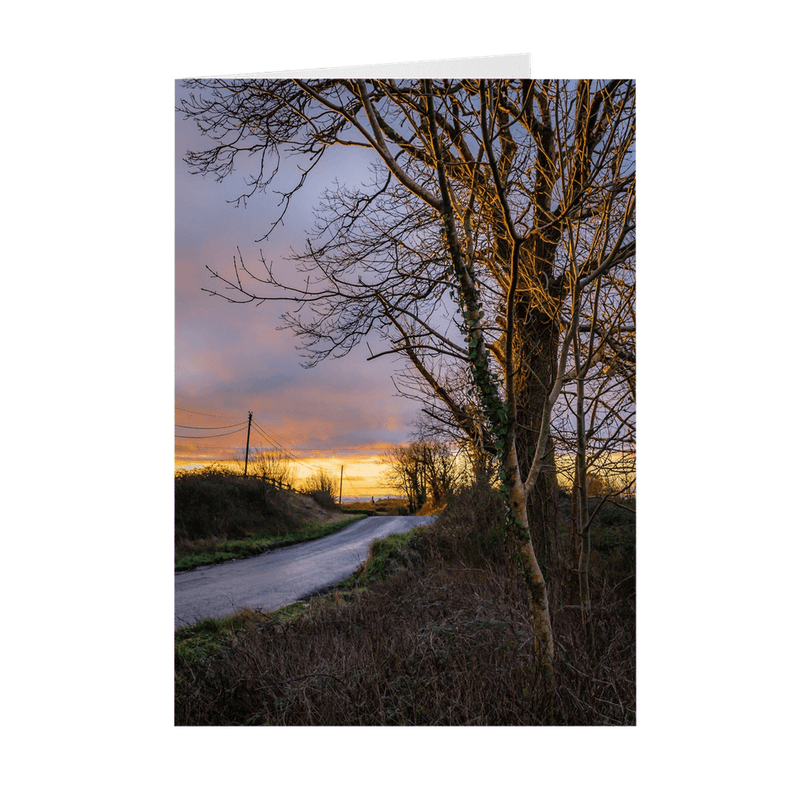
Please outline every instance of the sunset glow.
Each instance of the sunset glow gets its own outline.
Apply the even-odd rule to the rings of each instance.
[[[387,483],[383,455],[393,444],[389,442],[337,451],[328,451],[303,447],[291,448],[273,438],[267,439],[258,429],[261,425],[251,427],[250,459],[254,459],[259,451],[281,454],[292,473],[292,484],[299,489],[306,479],[321,470],[330,476],[337,488],[341,484],[343,499],[382,497],[396,494],[395,490]],[[214,463],[237,469],[243,468],[245,458],[246,426],[245,430],[215,439],[216,434],[209,430],[205,432],[189,426],[175,427],[186,435],[209,435],[209,440],[176,438],[175,469],[197,469]],[[176,419],[190,417],[186,412],[176,412]],[[214,440],[224,444],[213,444]]]

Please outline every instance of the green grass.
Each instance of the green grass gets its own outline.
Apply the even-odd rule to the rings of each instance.
[[[306,612],[307,603],[297,602],[272,612],[266,613],[249,609],[244,609],[229,617],[222,619],[206,618],[176,630],[174,635],[176,670],[195,664],[201,664],[230,647],[237,633],[258,626],[268,626],[273,629],[293,623]]]
[[[343,585],[347,587],[358,585],[363,586],[386,577],[402,569],[407,568],[419,561],[419,554],[408,545],[426,526],[421,526],[403,533],[392,534],[384,538],[372,542],[366,562],[354,575],[344,581]]]
[[[175,553],[175,571],[184,571],[200,566],[222,563],[226,561],[254,556],[275,548],[317,539],[338,531],[366,516],[362,515],[357,516],[351,515],[345,519],[322,523],[311,523],[301,526],[294,530],[281,532],[277,534],[273,531],[263,529],[252,532],[239,539],[204,540],[191,543],[191,552]]]
[[[243,626],[243,622],[233,617],[221,620],[208,618],[198,621],[194,625],[179,629],[175,633],[175,651],[176,663],[190,664],[196,662],[201,662],[222,650],[225,644],[229,643],[234,632]]]
[[[185,663],[200,661],[222,651],[231,641],[235,633],[250,625],[261,623],[273,629],[292,624],[305,615],[308,609],[308,603],[300,601],[268,613],[258,612],[245,609],[230,617],[222,619],[205,618],[175,631],[175,658]],[[426,526],[422,526],[403,533],[394,534],[371,543],[366,563],[357,573],[324,591],[318,598],[318,605],[335,604],[355,598],[364,593],[368,585],[395,573],[419,558],[408,545]],[[325,528],[331,525],[313,524],[308,528]]]

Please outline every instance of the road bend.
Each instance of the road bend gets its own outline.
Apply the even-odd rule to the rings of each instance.
[[[350,576],[366,558],[370,543],[391,534],[405,532],[415,527],[431,524],[435,516],[391,517],[369,517],[356,522],[338,532],[316,540],[275,549],[254,557],[203,567],[175,574],[175,629],[203,618],[225,618],[244,608],[272,611],[312,595]]]

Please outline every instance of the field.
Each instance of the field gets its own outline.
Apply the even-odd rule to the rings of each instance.
[[[399,498],[382,498],[377,500],[373,503],[369,501],[361,502],[343,503],[343,508],[349,510],[362,511],[368,513],[374,511],[378,514],[395,515],[403,515],[408,513],[407,504],[406,500]]]

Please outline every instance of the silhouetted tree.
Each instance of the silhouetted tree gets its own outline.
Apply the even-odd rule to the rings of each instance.
[[[293,466],[288,458],[279,452],[272,450],[263,450],[255,449],[250,457],[249,464],[249,471],[252,476],[257,477],[284,488],[292,488],[297,478],[297,469]]]
[[[435,508],[440,508],[452,491],[457,478],[458,467],[456,461],[456,456],[443,440],[419,438],[407,445],[390,448],[384,456],[384,462],[388,467],[388,479],[391,485],[404,493],[408,501],[410,514],[418,511],[429,498]]]
[[[427,498],[424,465],[419,456],[419,450],[413,443],[412,445],[391,447],[382,458],[387,467],[387,479],[390,485],[404,494],[407,500],[409,513],[413,513],[423,506]]]
[[[302,487],[302,492],[316,499],[319,504],[327,508],[332,509],[336,506],[338,497],[337,490],[337,484],[334,478],[327,472],[323,469],[319,469],[304,480]]]

